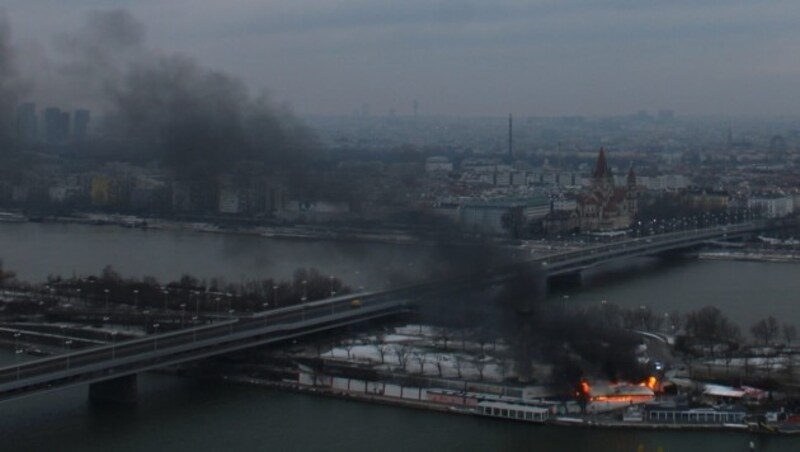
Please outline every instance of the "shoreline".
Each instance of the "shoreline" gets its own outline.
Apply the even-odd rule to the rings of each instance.
[[[788,436],[800,434],[800,429],[793,431],[783,431],[773,427],[768,429],[763,427],[755,428],[747,424],[678,424],[600,420],[591,418],[560,416],[541,422],[534,422],[481,415],[468,407],[457,406],[440,403],[418,400],[401,399],[394,397],[363,393],[354,391],[336,390],[327,387],[306,385],[287,381],[274,381],[242,376],[222,375],[218,380],[228,383],[267,388],[305,394],[358,402],[432,411],[441,413],[472,416],[500,421],[565,428],[579,428],[625,430],[674,431],[709,431]]]
[[[782,263],[800,263],[800,252],[793,251],[769,252],[762,252],[751,250],[749,251],[719,251],[701,252],[697,254],[698,258],[702,260],[723,260],[736,261],[759,262]]]

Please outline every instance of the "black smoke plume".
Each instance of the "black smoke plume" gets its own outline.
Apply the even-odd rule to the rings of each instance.
[[[73,103],[91,106],[104,112],[105,119],[100,126],[100,149],[106,153],[112,150],[115,155],[143,160],[158,159],[180,179],[213,182],[219,175],[243,162],[254,162],[282,169],[301,167],[312,157],[315,141],[310,131],[285,108],[274,107],[265,96],[252,96],[243,82],[230,74],[204,67],[188,56],[167,53],[147,46],[145,27],[124,9],[90,12],[82,29],[58,37],[55,46],[57,57],[50,65],[50,72],[54,74],[49,83],[60,92],[50,93],[52,98],[64,98],[64,91],[71,93]],[[40,83],[37,92],[47,92],[49,88]]]
[[[4,11],[0,9],[0,152],[5,151],[12,143],[14,136],[14,114],[19,95],[23,88],[17,76],[15,50],[11,41],[11,28]]]
[[[553,364],[555,380],[564,382],[567,391],[584,376],[600,376],[615,381],[621,380],[640,381],[646,376],[637,359],[637,349],[641,342],[639,337],[623,328],[621,312],[613,304],[595,308],[578,309],[546,302],[547,280],[544,270],[536,263],[523,263],[513,248],[500,241],[465,232],[452,223],[428,221],[439,226],[441,232],[435,236],[435,254],[440,265],[431,271],[432,278],[452,287],[464,287],[422,312],[441,323],[458,328],[469,328],[482,334],[502,338],[509,346],[519,378],[524,381],[530,378],[532,361]],[[480,284],[491,280],[495,281],[489,287]]]

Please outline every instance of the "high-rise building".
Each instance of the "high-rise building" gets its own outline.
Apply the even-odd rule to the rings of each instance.
[[[87,109],[79,109],[74,112],[73,119],[73,140],[76,142],[84,142],[87,138],[90,119],[90,111]]]
[[[44,116],[44,135],[45,141],[49,144],[60,144],[65,143],[69,135],[70,123],[70,117],[69,113],[61,111],[60,109],[53,107],[45,109]]]
[[[27,143],[31,143],[36,140],[38,133],[38,119],[36,113],[36,108],[35,103],[29,102],[21,103],[17,108],[16,117],[16,127],[17,137],[20,142]]]

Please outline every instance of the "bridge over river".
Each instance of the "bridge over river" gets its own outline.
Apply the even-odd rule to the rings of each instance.
[[[136,374],[146,371],[232,352],[370,320],[399,314],[413,309],[415,303],[428,297],[491,284],[506,278],[521,263],[492,270],[489,275],[474,275],[454,281],[430,283],[398,289],[341,296],[225,320],[206,325],[158,334],[158,323],[154,323],[156,333],[142,338],[127,340],[0,368],[0,402],[81,384],[90,384],[90,398],[132,402],[136,397]],[[714,241],[737,239],[774,226],[765,222],[749,222],[701,229],[680,231],[589,246],[578,250],[553,253],[521,264],[539,266],[549,276],[575,274],[587,268],[614,260],[684,250]]]

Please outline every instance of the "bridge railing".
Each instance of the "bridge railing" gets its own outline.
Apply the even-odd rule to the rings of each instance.
[[[279,327],[284,324],[288,327],[297,322],[306,322],[316,319],[345,314],[353,310],[352,300],[358,298],[367,306],[380,306],[396,298],[387,297],[383,292],[355,294],[263,312],[256,316],[244,317],[204,326],[163,333],[154,334],[149,336],[77,351],[0,368],[0,385],[58,371],[77,374],[81,372],[81,367],[100,362],[118,363],[130,357],[152,352],[169,353],[168,349],[184,345],[235,336],[242,333],[257,331],[270,326]]]
[[[530,261],[533,262],[546,262],[550,264],[555,262],[566,261],[586,256],[607,253],[622,249],[628,249],[633,247],[646,248],[654,247],[659,244],[672,243],[683,240],[696,240],[714,237],[721,235],[753,231],[764,226],[754,222],[748,222],[691,230],[684,230],[649,236],[633,238],[616,242],[600,244],[573,251],[540,257]]]

